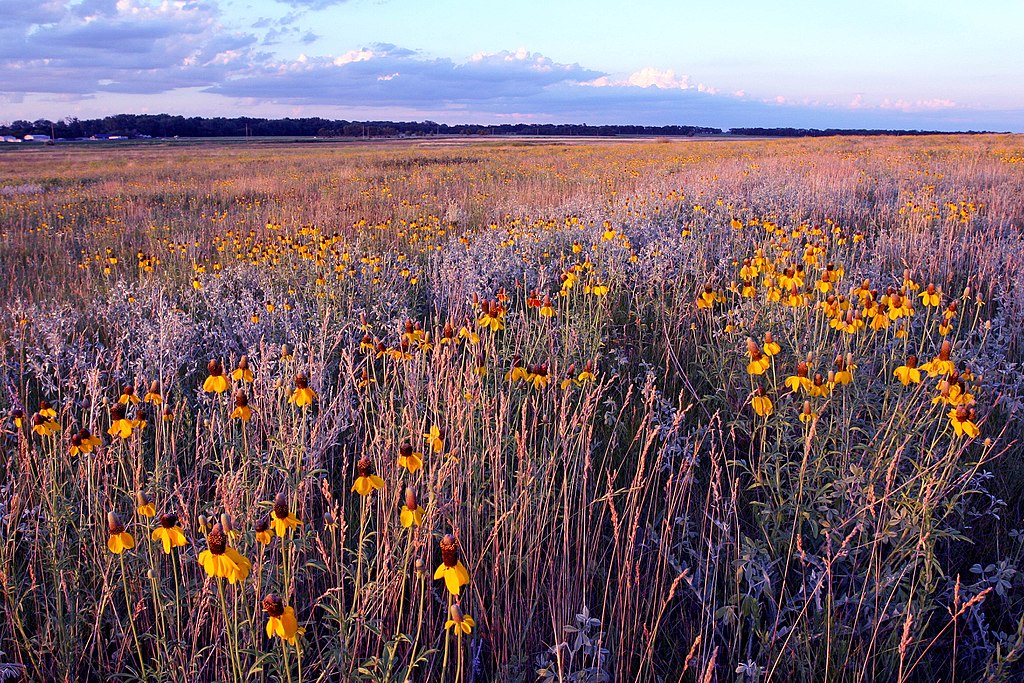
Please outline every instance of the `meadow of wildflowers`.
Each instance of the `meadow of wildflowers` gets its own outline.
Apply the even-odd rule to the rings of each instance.
[[[1024,140],[1011,136],[721,142],[269,144],[193,144],[0,150],[0,416],[0,592],[0,679],[166,681],[1014,681],[1024,675],[1024,520],[1020,408],[1024,390]]]

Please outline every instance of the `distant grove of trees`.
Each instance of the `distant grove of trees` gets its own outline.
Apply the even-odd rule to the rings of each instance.
[[[726,132],[718,128],[683,125],[658,126],[563,124],[506,124],[494,125],[460,124],[450,125],[431,121],[413,122],[331,120],[317,117],[273,119],[246,117],[188,117],[165,114],[119,114],[97,119],[66,118],[59,121],[40,119],[33,121],[17,120],[5,125],[0,123],[0,135],[44,134],[66,139],[87,138],[97,135],[135,137],[147,136],[156,138],[175,137],[308,136],[331,137],[378,137],[448,135],[618,136],[623,135],[666,136],[687,136],[721,134]],[[938,134],[937,131],[903,130],[766,128],[732,128],[727,133],[740,136],[794,137],[845,135],[913,135]]]
[[[875,136],[886,135],[897,136],[920,135],[973,134],[980,134],[989,133],[989,131],[960,131],[953,133],[941,131],[895,129],[807,129],[786,127],[782,128],[733,128],[728,131],[730,135],[772,137],[820,137],[845,135],[850,136]]]

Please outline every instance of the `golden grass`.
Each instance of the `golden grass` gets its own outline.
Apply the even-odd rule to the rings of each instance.
[[[1016,680],[1024,647],[1018,410],[1022,394],[1024,144],[1013,135],[929,138],[558,144],[145,145],[103,148],[65,147],[0,152],[0,226],[3,453],[0,650],[10,673],[38,680],[559,680]],[[211,577],[209,554],[229,526],[227,545],[252,565],[250,571]],[[150,538],[162,515],[175,515],[188,543],[168,554]],[[433,573],[447,562],[462,562],[469,580],[456,595]],[[264,537],[276,501],[302,523]],[[211,359],[220,361],[231,386],[223,393],[204,391]],[[402,526],[407,486],[422,509],[422,526]],[[905,385],[893,374],[916,356],[923,381]],[[122,526],[135,546],[115,555],[107,543]],[[414,473],[397,464],[406,444],[423,459]],[[244,354],[254,381],[229,379]],[[163,404],[135,403],[156,381]],[[785,382],[804,361],[809,386]],[[301,373],[317,397],[300,405]],[[81,451],[82,427],[103,441]],[[253,411],[247,422],[231,415],[241,404]]]

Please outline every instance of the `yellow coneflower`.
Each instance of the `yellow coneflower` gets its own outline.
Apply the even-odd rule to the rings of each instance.
[[[771,362],[770,358],[762,354],[756,343],[749,336],[746,341],[747,351],[750,361],[747,366],[747,372],[751,375],[761,375],[765,373],[770,366]]]
[[[467,319],[462,327],[458,330],[458,339],[469,343],[475,345],[480,343],[480,336],[472,329],[470,321]]]
[[[234,408],[229,417],[231,419],[238,419],[244,422],[248,422],[252,418],[252,413],[251,409],[248,405],[248,401],[245,392],[240,390],[235,393],[234,400]]]
[[[153,380],[150,384],[149,388],[143,399],[144,402],[157,406],[161,405],[164,402],[161,394],[160,384],[158,380]]]
[[[790,388],[793,393],[797,393],[801,391],[810,392],[813,385],[809,377],[809,370],[807,362],[801,361],[797,365],[796,374],[790,376],[785,379],[784,383],[786,387]]]
[[[297,645],[297,637],[301,632],[292,607],[284,605],[282,598],[275,594],[269,594],[263,599],[262,606],[268,617],[266,632],[268,638],[279,637],[283,640],[293,645]]]
[[[294,529],[302,524],[292,512],[290,512],[288,502],[284,493],[278,493],[274,500],[270,523],[276,534],[280,538],[284,537],[289,529]]]
[[[295,375],[295,387],[289,398],[289,403],[301,408],[312,404],[317,395],[315,391],[309,387],[308,377],[304,373],[300,372]]]
[[[910,382],[917,384],[921,382],[921,370],[917,368],[918,363],[918,359],[916,355],[909,355],[905,364],[898,367],[894,370],[894,376],[905,386],[909,386]]]
[[[773,413],[773,404],[771,400],[765,393],[764,388],[758,385],[755,390],[754,395],[751,401],[752,407],[757,415],[763,417],[767,417]]]
[[[438,338],[437,343],[439,346],[450,345],[456,341],[456,334],[451,322],[446,322],[442,332]]]
[[[144,429],[147,424],[147,409],[145,405],[137,405],[134,411],[132,419],[133,428],[138,429]]]
[[[374,474],[373,465],[368,456],[363,455],[357,463],[357,469],[358,475],[354,484],[351,490],[362,496],[366,496],[374,490],[382,490],[385,485],[384,481],[378,476]]]
[[[414,451],[409,442],[404,442],[399,449],[398,466],[407,469],[411,474],[422,468],[423,464],[422,459],[422,454]]]
[[[438,426],[432,425],[429,432],[423,434],[432,452],[437,453],[442,453],[445,447],[444,434]]]
[[[453,535],[447,534],[440,540],[440,547],[442,555],[442,564],[438,566],[434,574],[434,580],[443,579],[448,590],[451,594],[459,596],[461,587],[470,583],[468,572],[457,556],[457,543]]]
[[[91,452],[91,446],[87,451],[80,433],[75,433],[70,437],[69,455],[75,457],[85,453]]]
[[[268,545],[272,539],[272,533],[270,529],[270,522],[269,517],[263,517],[258,520],[255,525],[255,537],[257,541],[263,545]]]
[[[921,370],[927,372],[931,378],[940,375],[949,375],[955,372],[955,366],[950,357],[952,346],[949,340],[944,340],[940,348],[939,354],[932,360],[921,365]]]
[[[38,413],[45,418],[56,418],[57,414],[56,410],[53,407],[47,400],[41,400],[40,403]]]
[[[79,430],[79,434],[81,437],[83,442],[83,446],[89,449],[82,452],[89,452],[93,449],[100,446],[102,442],[100,438],[91,433],[89,429],[83,427]]]
[[[243,580],[248,576],[251,566],[249,560],[242,556],[232,547],[227,544],[227,537],[222,527],[219,523],[214,525],[207,538],[208,549],[201,552],[198,559],[199,563],[210,577],[226,578],[232,584]]]
[[[154,517],[156,513],[154,504],[149,497],[144,491],[140,490],[136,494],[137,512],[142,516],[149,518]]]
[[[61,428],[59,424],[51,417],[46,417],[40,413],[35,413],[32,418],[32,432],[41,436],[50,437],[55,435]]]
[[[408,338],[403,338],[396,348],[388,349],[385,352],[387,357],[399,361],[407,361],[412,360],[413,356],[410,352],[411,347],[411,343]]]
[[[781,352],[781,346],[774,340],[771,332],[766,330],[764,337],[763,352],[765,356],[772,357]]]
[[[376,384],[376,380],[371,377],[364,367],[361,371],[360,379],[358,381],[356,385],[358,389],[364,389],[368,388],[372,384]]]
[[[185,546],[187,542],[177,516],[173,514],[164,514],[159,517],[159,526],[152,531],[151,537],[153,541],[161,541],[165,554],[171,554],[173,548]]]
[[[17,429],[19,430],[23,428],[25,414],[23,410],[19,408],[13,408],[10,412],[10,418]]]
[[[136,404],[140,402],[139,398],[136,394],[133,386],[127,385],[123,387],[123,388],[118,400],[118,402],[124,405],[132,404]]]
[[[517,353],[513,355],[511,368],[505,375],[505,381],[514,384],[527,378],[527,371],[522,362],[522,358],[520,354]]]
[[[107,431],[112,436],[117,436],[123,439],[127,439],[131,437],[135,425],[134,421],[126,418],[126,412],[124,404],[116,403],[111,406],[110,412],[111,420],[111,425]]]
[[[974,408],[970,408],[962,404],[949,411],[948,416],[956,436],[961,437],[966,436],[972,439],[976,437],[981,433],[975,422],[976,418],[976,414]]]
[[[497,302],[491,302],[487,300],[482,300],[480,306],[481,314],[478,320],[478,326],[490,329],[493,333],[505,329],[504,317],[506,309]]]
[[[223,367],[220,361],[216,359],[211,359],[208,364],[208,376],[204,382],[203,387],[204,391],[208,393],[215,393],[219,394],[227,391],[229,385],[227,379],[224,375]]]
[[[414,525],[421,526],[424,510],[418,503],[417,497],[414,490],[410,487],[406,487],[405,492],[405,503],[401,509],[400,514],[400,523],[405,528],[409,528]]]
[[[811,406],[809,401],[805,401],[803,405],[802,410],[799,416],[800,421],[805,424],[813,421],[818,418],[818,414],[812,411]]]
[[[570,364],[567,371],[567,376],[560,381],[559,385],[561,390],[565,391],[575,384],[575,378],[576,370],[574,364]]]
[[[528,366],[527,377],[527,381],[535,390],[542,390],[548,385],[549,381],[547,366],[546,364],[533,364]]]
[[[894,321],[904,317],[912,316],[914,312],[910,305],[910,300],[899,292],[893,291],[888,297],[888,317]]]
[[[575,380],[581,385],[595,380],[594,367],[593,361],[587,361],[582,372],[581,371]]]
[[[546,295],[544,299],[543,304],[540,308],[539,313],[542,317],[550,318],[555,316],[556,312],[549,295]]]
[[[169,422],[173,421],[174,416],[173,411],[170,406],[166,406],[162,412],[162,420],[165,422]]]
[[[929,307],[937,307],[940,305],[941,297],[934,284],[930,282],[925,291],[921,292],[919,296],[924,306]]]
[[[124,550],[134,548],[135,544],[133,536],[125,531],[125,527],[116,513],[112,511],[108,512],[107,521],[109,534],[107,544],[109,550],[115,554],[121,554]]]
[[[248,359],[246,355],[242,355],[239,359],[237,367],[232,373],[232,380],[238,382],[251,383],[254,381],[254,377],[248,363]]]
[[[858,367],[852,361],[852,354],[848,354],[844,357],[841,355],[837,356],[835,363],[836,367],[834,378],[834,383],[838,385],[847,385],[853,382],[853,372]]]
[[[812,397],[827,397],[831,392],[832,382],[825,379],[821,373],[816,373],[809,392]]]
[[[450,618],[445,623],[445,629],[450,630],[454,633],[459,633],[469,635],[476,623],[471,616],[465,614],[458,603],[455,603],[450,606],[449,613]]]
[[[702,292],[698,298],[696,303],[698,308],[704,310],[712,308],[716,300],[716,296],[712,285],[708,282],[704,287]]]

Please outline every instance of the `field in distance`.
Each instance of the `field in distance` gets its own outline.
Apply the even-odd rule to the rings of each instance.
[[[0,148],[0,417],[0,561],[5,617],[0,624],[0,679],[81,680],[663,681],[849,681],[1020,680],[1024,647],[1021,367],[1024,338],[1024,138],[978,135],[886,138],[553,140],[119,142]]]

